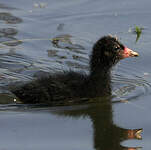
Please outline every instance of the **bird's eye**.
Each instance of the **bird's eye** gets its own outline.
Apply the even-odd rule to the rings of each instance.
[[[117,51],[121,48],[117,46],[113,49],[116,51]]]

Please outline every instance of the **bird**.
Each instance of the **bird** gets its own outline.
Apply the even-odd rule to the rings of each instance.
[[[89,98],[93,98],[111,95],[111,71],[112,67],[116,65],[119,61],[125,58],[131,57],[135,57],[139,56],[139,54],[125,46],[121,43],[117,37],[109,35],[106,35],[102,37],[93,45],[89,63],[89,72],[87,75],[84,71],[82,72],[67,71],[51,74],[49,76],[40,78],[18,86],[11,88],[11,92],[23,103],[28,104],[51,104],[55,102],[62,102],[80,99]]]

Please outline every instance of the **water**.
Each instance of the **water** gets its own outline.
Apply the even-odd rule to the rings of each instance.
[[[118,0],[114,1],[97,0],[93,1],[87,0],[78,0],[74,1],[66,0],[44,0],[46,1],[16,0],[11,1],[5,0],[1,0],[0,5],[0,100],[0,134],[0,141],[1,149],[12,149],[16,150],[23,149],[46,149],[51,149],[56,150],[61,149],[65,150],[90,149],[99,149],[104,150],[111,149],[115,150],[135,149],[139,148],[144,150],[148,150],[151,146],[150,141],[151,136],[150,129],[151,120],[149,116],[151,108],[150,96],[151,92],[150,48],[151,34],[151,22],[150,18],[151,12],[150,8],[151,2],[148,0],[140,1],[142,0],[133,1],[129,0],[125,1]],[[15,83],[20,83],[31,80],[36,77],[50,72],[53,73],[59,71],[71,69],[75,71],[83,71],[88,72],[88,65],[90,52],[93,44],[97,40],[102,36],[108,34],[117,35],[123,43],[140,54],[140,57],[122,60],[112,71],[112,86],[114,98],[103,103],[85,105],[54,107],[43,107],[19,104],[15,104],[14,98],[5,87],[10,84]],[[135,25],[144,27],[143,33],[136,44],[136,35],[132,32]]]

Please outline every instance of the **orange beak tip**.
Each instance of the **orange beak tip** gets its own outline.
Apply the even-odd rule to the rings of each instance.
[[[124,51],[123,58],[132,57],[138,57],[140,55],[138,53],[126,47],[125,46]]]

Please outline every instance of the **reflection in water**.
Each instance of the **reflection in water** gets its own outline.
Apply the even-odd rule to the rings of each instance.
[[[71,40],[72,36],[68,34],[64,34],[66,35],[60,35],[52,39],[52,42],[53,46],[59,48],[63,49],[76,50],[82,50],[86,49],[82,46],[78,44],[74,44]]]
[[[18,30],[14,28],[10,27],[12,28],[0,28],[0,43],[4,44],[8,46],[16,46],[22,43],[23,42],[17,41],[15,40],[18,40],[14,37],[18,32]],[[6,25],[7,24],[17,24],[22,22],[22,19],[18,17],[14,16],[10,13],[4,12],[0,12],[0,20],[4,21]],[[8,42],[6,41],[14,41],[12,42],[6,43]]]
[[[15,24],[23,22],[22,21],[22,19],[18,17],[14,16],[10,13],[2,12],[0,12],[0,20],[6,21],[4,22],[10,24]]]
[[[13,36],[17,34],[17,30],[13,28],[0,28],[0,37],[4,37],[7,36],[5,37]]]
[[[121,128],[115,125],[113,122],[112,117],[113,119],[112,112],[112,106],[109,99],[105,99],[104,101],[106,101],[104,103],[94,104],[89,105],[83,108],[74,109],[70,110],[66,110],[57,112],[55,112],[55,114],[70,117],[75,117],[75,118],[83,116],[84,117],[89,117],[91,120],[93,124],[94,135],[93,136],[94,145],[94,149],[99,150],[135,150],[141,147],[125,147],[120,145],[121,142],[125,140],[132,139],[141,139],[141,135],[140,134],[142,131],[142,129],[127,129]],[[107,102],[108,100],[108,104]]]
[[[8,46],[16,46],[22,43],[23,42],[19,41],[15,38],[14,37],[18,32],[16,29],[12,28],[0,28],[0,43],[1,43]]]

